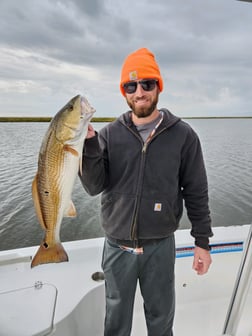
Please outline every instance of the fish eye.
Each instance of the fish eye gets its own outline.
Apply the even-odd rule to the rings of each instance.
[[[72,104],[70,105],[69,106],[68,110],[71,111],[73,111],[73,105]]]

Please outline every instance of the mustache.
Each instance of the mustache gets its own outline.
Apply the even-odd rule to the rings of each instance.
[[[146,100],[147,99],[146,96],[142,96],[140,97],[136,97],[134,100],[134,102],[143,101],[141,100]]]

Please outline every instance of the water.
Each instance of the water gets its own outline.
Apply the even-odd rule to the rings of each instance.
[[[252,119],[194,119],[188,121],[200,136],[208,175],[209,185],[210,207],[214,226],[224,226],[248,224],[252,222],[252,137]],[[0,123],[0,144],[1,148],[0,163],[0,250],[10,249],[35,245],[39,244],[44,235],[35,215],[31,193],[31,185],[37,169],[37,158],[42,139],[49,123]],[[72,219],[68,218],[63,219],[61,230],[61,241],[67,241],[98,237],[103,236],[103,231],[100,225],[100,196],[92,197],[87,194],[77,178],[73,193],[73,200],[78,213],[77,218]],[[180,228],[189,228],[190,224],[184,214],[181,223]],[[104,125],[95,123],[94,128],[99,129]]]

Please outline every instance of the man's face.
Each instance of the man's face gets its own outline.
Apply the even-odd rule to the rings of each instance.
[[[156,108],[157,106],[159,94],[159,89],[157,83],[155,83],[154,87],[152,90],[148,91],[144,90],[142,86],[142,85],[137,82],[142,81],[140,80],[138,81],[134,81],[139,84],[137,84],[136,91],[133,93],[127,93],[126,91],[126,100],[129,106],[132,110],[135,115],[139,118],[144,118],[150,116]]]

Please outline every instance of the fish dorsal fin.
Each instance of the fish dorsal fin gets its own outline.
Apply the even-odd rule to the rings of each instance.
[[[38,176],[37,173],[33,181],[32,186],[32,193],[34,204],[35,210],[40,224],[42,228],[46,230],[47,229],[44,220],[43,215],[41,210],[39,198],[37,184]]]
[[[75,156],[77,156],[78,158],[79,154],[78,151],[73,148],[69,145],[65,144],[63,147],[64,151],[65,151],[69,152]]]
[[[72,201],[70,201],[69,207],[65,213],[64,212],[64,217],[76,217],[77,214],[76,209]]]

